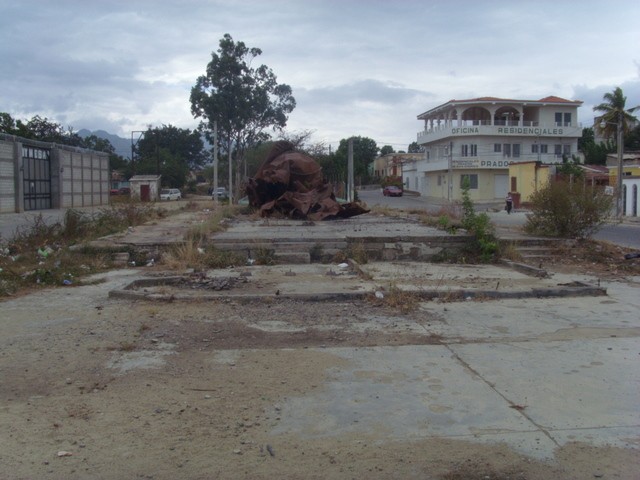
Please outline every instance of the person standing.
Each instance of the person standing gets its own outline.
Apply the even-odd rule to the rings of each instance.
[[[510,214],[512,210],[513,206],[513,199],[510,192],[507,194],[506,201],[505,210],[506,210],[508,214]]]

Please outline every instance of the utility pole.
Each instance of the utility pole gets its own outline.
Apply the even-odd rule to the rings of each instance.
[[[617,128],[617,185],[616,208],[616,216],[618,221],[622,221],[623,211],[623,146],[623,113],[621,110],[618,115]]]
[[[232,149],[231,151],[232,143],[231,138],[229,138],[228,143],[228,160],[229,166],[228,164],[229,176],[229,204],[232,205],[233,203],[233,191],[232,170],[233,170],[232,165]]]
[[[213,192],[214,196],[214,201],[217,205],[218,201],[218,150],[217,127],[217,120],[214,120],[214,127],[213,138],[214,142],[213,151],[214,156],[213,161],[213,184],[214,188]]]
[[[348,173],[347,196],[347,202],[352,203],[355,197],[354,194],[354,175],[353,142],[353,138],[350,138],[348,142]]]

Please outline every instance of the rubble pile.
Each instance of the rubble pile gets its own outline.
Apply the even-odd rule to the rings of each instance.
[[[342,218],[347,218],[369,212],[356,202],[340,204],[335,197],[332,185],[324,179],[321,166],[311,157],[303,153],[295,151],[292,143],[285,141],[278,141],[274,146],[254,177],[249,179],[246,191],[250,205],[260,210],[261,217],[267,217],[277,214],[294,219],[320,220]]]

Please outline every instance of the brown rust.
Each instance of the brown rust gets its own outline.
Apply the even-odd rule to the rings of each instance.
[[[293,144],[286,141],[280,141],[275,143],[269,154],[254,177],[249,179],[246,191],[250,205],[260,210],[261,216],[266,217],[278,214],[295,219],[321,220],[350,217],[369,212],[357,203],[340,204],[335,197],[332,185],[324,179],[321,166],[311,157],[303,153],[295,151]]]

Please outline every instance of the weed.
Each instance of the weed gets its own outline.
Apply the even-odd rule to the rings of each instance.
[[[309,249],[310,260],[313,264],[314,263],[322,261],[324,254],[324,249],[322,245],[323,244],[315,244]]]
[[[82,276],[102,271],[111,267],[108,257],[105,253],[85,248],[70,250],[69,246],[113,233],[163,215],[162,211],[155,210],[149,206],[130,202],[121,204],[117,207],[105,208],[95,215],[85,214],[73,209],[67,210],[62,222],[46,223],[41,215],[34,217],[32,223],[17,230],[13,237],[3,242],[0,249],[0,297],[12,295],[20,291],[34,286],[69,285],[77,284]]]
[[[407,314],[417,310],[419,303],[419,299],[414,293],[405,291],[399,288],[396,283],[392,281],[389,286],[384,292],[382,298],[372,295],[369,297],[371,301],[379,305],[382,305],[399,311],[403,314]]]
[[[226,268],[232,266],[239,265],[243,263],[239,255],[233,253],[221,251],[210,245],[205,245],[199,241],[191,239],[173,247],[161,256],[161,263],[165,266],[171,269],[183,270],[189,268]]]
[[[264,247],[260,247],[254,250],[254,259],[257,265],[273,265],[276,263],[275,254],[275,250]]]
[[[351,258],[360,264],[364,264],[368,263],[368,254],[364,245],[364,241],[360,240],[360,241],[350,243],[347,248],[346,254],[347,258]]]
[[[471,243],[466,250],[471,256],[477,256],[481,262],[487,263],[493,261],[498,251],[498,243],[495,234],[495,229],[486,213],[477,214],[469,193],[470,188],[468,178],[464,178],[462,189],[462,216],[461,223],[463,228],[474,235],[474,242]]]
[[[500,256],[508,260],[515,261],[522,261],[522,256],[517,249],[516,245],[512,243],[507,243],[509,244],[502,245],[500,249]]]

